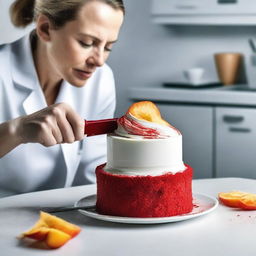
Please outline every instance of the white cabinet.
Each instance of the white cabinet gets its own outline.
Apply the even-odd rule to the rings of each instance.
[[[183,161],[193,167],[194,171],[194,178],[211,178],[213,175],[213,131],[213,107],[197,106],[186,106],[171,104],[158,104],[158,106],[164,119],[181,131],[183,138]]]
[[[190,24],[209,25],[256,25],[256,1],[250,0],[152,0],[152,12],[153,20],[158,23],[169,24],[185,24],[192,25]]]
[[[183,136],[183,156],[184,162],[192,166],[194,170],[194,178],[230,177],[256,178],[256,109],[254,108],[207,106],[193,105],[165,104],[160,103],[158,106],[164,119],[180,130]]]
[[[233,177],[256,178],[256,109],[248,108],[238,108],[216,107],[216,173],[217,177]]]

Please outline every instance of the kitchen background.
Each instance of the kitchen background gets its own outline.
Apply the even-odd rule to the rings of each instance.
[[[198,13],[195,11],[192,16],[196,19],[198,14],[207,19],[207,13],[203,13],[207,8],[212,11],[211,5],[218,4],[225,9],[221,17],[218,13],[211,16],[210,25],[205,21],[197,21],[197,25],[193,25],[193,20],[187,19],[189,15],[177,16],[181,25],[169,20],[160,24],[154,21],[156,16],[152,14],[152,0],[124,0],[126,8],[126,17],[119,39],[114,48],[108,61],[115,74],[117,94],[117,105],[116,116],[121,116],[127,109],[133,100],[152,100],[157,102],[167,120],[178,127],[183,133],[184,160],[195,168],[195,178],[202,178],[232,176],[238,176],[252,178],[256,178],[256,165],[255,161],[256,145],[255,140],[256,100],[255,91],[230,91],[218,89],[182,89],[162,88],[162,83],[177,81],[183,76],[183,71],[193,67],[201,67],[205,69],[204,78],[210,81],[218,81],[213,55],[218,52],[238,52],[243,54],[245,64],[252,54],[252,50],[248,42],[248,38],[256,38],[256,5],[250,0],[158,0],[154,1],[154,13],[167,12],[167,14],[159,17],[168,17],[168,9],[164,7],[168,4],[176,6],[183,2],[186,14],[186,7],[193,7],[195,3],[203,6]],[[14,29],[9,20],[8,10],[11,0],[0,1],[0,43],[10,42],[26,33],[31,27],[24,30]],[[230,15],[227,7],[232,9],[234,4],[246,3],[241,7],[237,8],[236,12],[245,8],[245,13],[241,19],[239,15]],[[243,64],[241,75],[237,82],[245,84],[246,78],[242,70],[247,68]],[[225,17],[231,18],[227,23]],[[235,24],[231,25],[225,24],[230,22]],[[178,7],[177,12],[181,12]]]

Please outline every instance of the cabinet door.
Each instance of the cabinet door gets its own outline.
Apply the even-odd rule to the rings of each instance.
[[[154,22],[162,24],[173,24],[216,25],[254,25],[256,20],[255,18],[256,8],[256,1],[250,0],[152,0],[152,14]]]
[[[181,131],[183,138],[183,161],[193,167],[194,171],[194,178],[211,178],[213,173],[213,161],[212,157],[213,143],[212,144],[213,136],[213,107],[193,106],[174,105],[168,104],[158,104],[158,106],[164,119]]]
[[[156,0],[152,0],[152,13],[158,15],[176,15],[193,14],[197,14],[201,12],[205,9],[206,5],[206,0],[189,0],[191,1],[183,0],[160,0],[162,1]],[[208,0],[208,4],[209,4],[209,0]]]
[[[256,5],[255,1],[249,0],[160,0],[162,1],[156,0],[152,0],[152,13],[156,15],[216,15],[215,18],[219,15],[246,15],[255,14],[255,9]]]
[[[240,108],[232,108],[218,107],[216,110],[216,171],[217,177],[233,177],[256,178],[256,109]]]

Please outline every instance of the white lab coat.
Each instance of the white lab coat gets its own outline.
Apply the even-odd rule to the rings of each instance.
[[[92,137],[86,137],[83,141],[70,144],[63,144],[50,147],[45,147],[40,144],[34,143],[23,144],[17,147],[0,159],[0,189],[11,191],[15,193],[20,193],[76,185],[86,184],[95,182],[95,167],[100,164],[106,162],[106,134]],[[46,107],[47,105],[45,98],[41,89],[35,69],[32,57],[29,34],[13,43],[0,46],[0,123],[23,115],[27,115]],[[115,88],[113,75],[111,70],[106,64],[102,67],[98,68],[83,88],[74,87],[63,80],[56,102],[66,102],[82,117],[87,120],[95,120],[113,117],[115,106]]]

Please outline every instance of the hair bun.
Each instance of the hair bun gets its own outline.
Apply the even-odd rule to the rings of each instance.
[[[35,0],[17,0],[11,5],[10,10],[10,14],[12,23],[17,27],[25,27],[34,21],[34,10]]]

